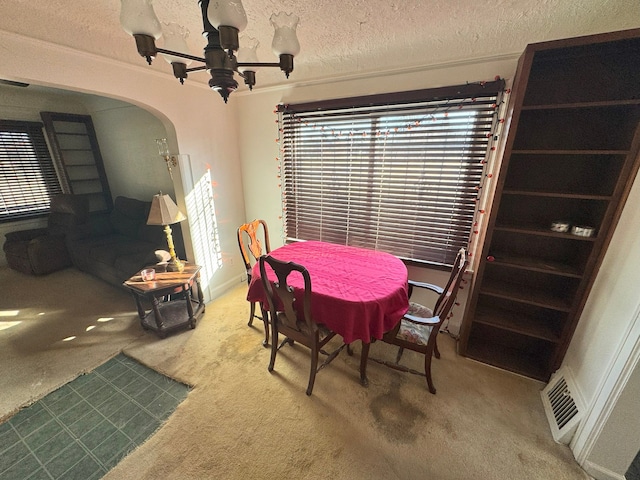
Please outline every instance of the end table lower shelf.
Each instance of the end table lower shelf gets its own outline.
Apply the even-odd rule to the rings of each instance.
[[[204,313],[205,307],[199,281],[200,266],[186,263],[183,272],[166,272],[156,273],[155,280],[143,281],[139,273],[124,282],[124,286],[132,292],[135,300],[142,328],[156,332],[161,338],[165,338],[168,332],[187,326],[194,330],[197,321]],[[146,311],[143,305],[143,300],[148,300],[151,304],[151,311]]]
[[[187,300],[182,299],[163,302],[159,302],[157,307],[160,314],[160,322],[158,322],[154,309],[147,312],[141,320],[142,329],[155,331],[163,339],[168,332],[181,328],[187,325],[192,329],[195,329],[197,321],[204,311],[204,305],[201,305],[196,301],[190,298],[188,300],[192,304],[193,316],[189,315],[188,311]]]

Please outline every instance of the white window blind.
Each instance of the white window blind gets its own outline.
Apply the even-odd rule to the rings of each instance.
[[[323,102],[301,105],[283,105],[279,107],[282,157],[282,181],[286,237],[290,240],[318,240],[385,251],[406,259],[450,267],[460,247],[467,247],[475,216],[477,199],[496,118],[498,96],[505,85],[502,81],[437,89]]]
[[[11,221],[38,216],[49,213],[50,199],[51,195],[62,192],[49,152],[42,130],[42,124],[38,122],[29,122],[0,120],[0,222]]]

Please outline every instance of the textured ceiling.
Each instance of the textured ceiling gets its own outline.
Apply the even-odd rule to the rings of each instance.
[[[249,23],[243,35],[253,36],[261,42],[258,52],[260,61],[277,61],[270,48],[272,30],[268,19],[271,13],[281,11],[297,14],[301,19],[297,29],[302,51],[296,58],[291,80],[296,82],[322,78],[418,67],[521,52],[528,43],[609,31],[640,27],[640,2],[635,0],[297,0],[243,0]],[[133,39],[122,30],[119,23],[120,0],[0,0],[0,29],[13,32],[141,66],[147,64],[137,55]],[[154,0],[156,15],[164,22],[174,21],[187,27],[191,33],[188,41],[192,54],[201,56],[204,44],[198,0]],[[258,86],[285,82],[284,77],[277,69],[263,69],[257,73]],[[151,67],[171,74],[171,68],[158,58]],[[207,73],[192,73],[189,80],[206,82]]]

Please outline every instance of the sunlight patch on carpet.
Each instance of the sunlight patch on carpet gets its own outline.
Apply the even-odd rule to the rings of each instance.
[[[186,397],[190,388],[138,363],[124,355],[120,354],[89,373],[79,377],[26,408],[0,425],[0,480],[76,478],[86,480],[95,480],[103,476],[130,452],[143,443],[156,431]]]

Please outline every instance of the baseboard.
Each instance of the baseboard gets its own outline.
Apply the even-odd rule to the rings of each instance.
[[[210,285],[205,288],[203,288],[203,292],[205,303],[208,303],[213,300],[219,297],[231,289],[237,287],[240,283],[235,277],[231,279],[220,285],[216,285],[213,289],[211,285]]]
[[[583,466],[583,469],[596,480],[625,480],[625,476],[611,471],[606,468],[588,461],[587,460]]]

